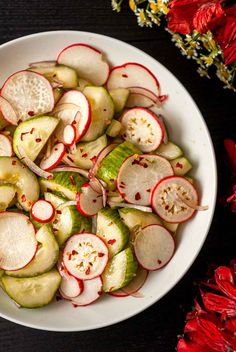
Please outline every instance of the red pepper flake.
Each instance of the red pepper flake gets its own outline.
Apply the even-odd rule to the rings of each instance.
[[[123,79],[124,78],[128,78],[128,75],[126,74],[122,74]]]
[[[70,262],[72,255],[72,253],[68,254],[68,259]]]
[[[98,295],[101,296],[103,292],[102,291],[98,291]]]
[[[20,138],[22,142],[23,140],[24,135],[28,134],[30,132],[22,132]]]
[[[163,263],[162,262],[159,258],[157,261],[159,265]]]
[[[37,138],[34,140],[38,143],[42,141],[42,139],[41,138]]]
[[[138,191],[135,195],[135,200],[137,201],[141,199],[141,196],[139,192]]]
[[[82,154],[84,149],[83,148],[79,148],[79,149]]]
[[[98,201],[95,199],[93,199],[93,203],[96,203]]]
[[[85,158],[89,155],[86,153],[81,156],[84,158]]]
[[[182,164],[178,162],[177,161],[176,166],[177,168],[181,168],[182,169],[183,168],[183,164]]]
[[[86,269],[85,274],[88,275],[89,275],[91,270],[90,267],[90,266]]]
[[[73,176],[71,174],[69,177],[72,185],[75,185],[75,181]]]
[[[142,164],[141,164],[144,168],[148,168],[148,164],[146,163]]]
[[[16,165],[16,160],[13,160],[12,163],[12,165]]]
[[[62,211],[61,210],[57,210],[56,213],[60,215],[62,214]]]
[[[97,157],[95,156],[90,159],[93,164],[95,164]]]
[[[122,185],[126,185],[125,184],[122,180],[121,183]]]
[[[19,119],[18,122],[18,124],[22,122],[22,119]]]
[[[112,245],[116,242],[116,239],[110,239],[110,241],[109,239],[107,243],[109,244]]]
[[[24,202],[26,201],[26,196],[23,194],[21,197],[21,201]]]
[[[55,219],[53,222],[54,226],[55,225],[60,221],[57,219]]]
[[[165,208],[165,210],[168,210],[169,209],[169,205],[166,205]]]
[[[73,125],[77,123],[75,119],[72,123]]]
[[[80,307],[79,306],[73,303],[74,304],[72,304],[74,308]]]
[[[55,151],[58,151],[58,148],[55,148]]]
[[[34,116],[34,111],[29,111],[28,114],[30,116]]]
[[[66,158],[72,162],[74,162],[74,161],[70,156],[66,156],[68,157]]]
[[[98,255],[98,257],[103,257],[105,254],[101,252],[99,252]]]
[[[79,253],[75,250],[72,250],[72,255],[77,255]]]
[[[119,184],[119,188],[124,189],[125,187],[126,186],[120,185]]]
[[[32,128],[30,132],[30,134],[33,134],[34,128]]]
[[[149,189],[146,190],[146,192],[150,193],[151,191],[150,187]]]
[[[115,181],[112,177],[110,180],[111,183],[114,183]]]
[[[50,175],[46,178],[49,180],[53,179],[53,175]]]
[[[104,108],[103,111],[106,112],[108,110]]]

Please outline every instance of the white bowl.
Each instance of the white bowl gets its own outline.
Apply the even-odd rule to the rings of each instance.
[[[0,292],[0,315],[9,320],[27,326],[44,330],[61,331],[79,331],[99,328],[113,324],[126,319],[142,311],[157,301],[176,285],[190,267],[197,256],[206,238],[211,223],[215,205],[217,177],[215,157],[211,139],[205,122],[199,110],[191,97],[179,81],[160,63],[143,52],[125,43],[115,39],[92,33],[72,31],[57,31],[36,34],[17,39],[0,46],[0,68],[1,72],[0,85],[13,72],[26,68],[29,63],[35,61],[55,59],[62,48],[73,43],[80,42],[88,43],[102,50],[107,56],[112,65],[117,65],[127,62],[138,62],[148,67],[157,77],[161,85],[162,92],[168,94],[169,98],[165,105],[165,116],[167,120],[169,132],[172,140],[181,145],[194,166],[192,174],[197,181],[199,187],[201,203],[209,205],[209,211],[200,212],[192,219],[181,227],[178,235],[176,253],[168,265],[160,271],[152,272],[141,291],[145,294],[143,298],[117,298],[107,295],[90,306],[75,309],[72,305],[64,301],[54,302],[44,308],[31,310],[23,309],[18,309],[5,293]]]

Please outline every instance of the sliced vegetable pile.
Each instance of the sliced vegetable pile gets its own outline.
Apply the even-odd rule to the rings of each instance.
[[[175,250],[175,238],[178,225],[192,217],[196,210],[208,209],[199,205],[199,198],[193,180],[187,175],[192,166],[179,147],[168,139],[163,117],[154,113],[161,110],[167,96],[161,95],[158,81],[149,69],[138,63],[126,63],[111,69],[104,55],[96,48],[80,43],[65,48],[59,54],[57,60],[32,63],[27,69],[13,74],[8,78],[1,89],[0,102],[0,278],[4,291],[21,307],[34,308],[48,304],[56,294],[78,306],[87,305],[99,298],[104,292],[116,297],[143,297],[138,291],[147,279],[148,272],[162,268],[171,260]]]

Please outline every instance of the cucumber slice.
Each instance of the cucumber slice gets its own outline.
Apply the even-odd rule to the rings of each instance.
[[[86,133],[82,139],[82,141],[90,141],[94,140],[102,135],[107,127],[110,123],[113,117],[114,113],[114,105],[111,97],[106,89],[102,87],[86,86],[83,92],[88,99],[91,105],[92,117],[90,125]]]
[[[29,211],[33,203],[38,200],[39,196],[39,186],[37,178],[33,173],[16,158],[12,157],[0,157],[0,181],[14,185],[17,189],[17,199],[18,203],[22,206],[24,210]]]
[[[71,200],[75,200],[76,198],[76,193],[80,191],[80,187],[84,184],[86,183],[86,179],[78,174],[79,173],[66,171],[60,171],[62,172],[57,172],[53,173],[54,176],[52,180],[48,180],[46,179],[40,178],[39,183],[40,183],[41,191],[44,192],[49,190],[53,192],[57,192],[61,194],[61,196],[67,198]]]
[[[114,190],[116,187],[116,179],[120,168],[123,163],[124,160],[129,156],[136,154],[140,154],[140,150],[134,145],[131,143],[127,141],[125,141],[109,153],[102,161],[99,167],[96,175],[106,183],[109,190]]]
[[[126,225],[122,221],[117,210],[108,208],[104,208],[98,212],[97,219],[97,235],[103,239],[107,245],[109,251],[110,257],[112,257],[121,251],[125,246],[128,241],[129,235],[129,231]]]
[[[175,234],[179,225],[178,223],[169,223],[165,221],[162,221],[163,225],[168,231],[172,232],[172,234]]]
[[[45,67],[31,67],[29,70],[39,73],[43,75],[50,81],[56,80],[62,82],[63,84],[63,88],[67,89],[69,88],[73,88],[77,87],[77,74],[75,70],[69,67],[62,65],[55,65],[57,66]]]
[[[109,93],[111,96],[114,104],[115,112],[117,113],[121,112],[124,108],[128,99],[129,95],[130,94],[129,89],[123,88],[119,88],[111,90],[110,89]]]
[[[5,211],[8,207],[12,205],[12,202],[15,196],[17,190],[15,186],[10,184],[0,184],[0,211]]]
[[[50,303],[54,297],[59,286],[61,281],[61,277],[57,270],[53,269],[53,270],[39,276],[34,277],[30,278],[16,278],[5,275],[2,278],[3,285],[5,290],[10,297],[18,304],[22,307],[29,308],[38,308],[46,305]]]
[[[52,224],[56,239],[59,245],[62,246],[65,242],[72,234],[91,231],[91,219],[82,216],[77,210],[75,206],[69,206],[61,209],[56,210],[56,214],[52,222]],[[60,204],[64,204],[67,200],[61,197],[51,193],[45,192],[44,194],[45,200],[49,201],[56,209]]]
[[[118,121],[113,119],[111,123],[108,127],[106,131],[106,134],[111,137],[113,138],[118,136],[121,130],[121,123]]]
[[[59,88],[61,87],[57,88],[54,88],[53,91],[55,104],[57,103],[62,96],[64,92],[63,88]]]
[[[119,209],[119,214],[122,220],[125,224],[130,230],[136,226],[138,225],[142,227],[142,228],[148,225],[152,224],[156,224],[161,225],[162,223],[161,219],[156,215],[152,213],[149,213],[141,211],[137,209],[126,208],[123,208]]]
[[[170,161],[172,167],[174,171],[174,174],[178,176],[183,176],[187,173],[192,169],[192,165],[186,157],[181,157]]]
[[[36,117],[25,121],[19,124],[15,131],[13,139],[13,146],[15,154],[20,158],[18,149],[20,145],[25,151],[28,157],[33,161],[35,160],[58,124],[60,120],[55,117],[49,116],[39,116],[41,117]]]
[[[173,143],[173,142],[170,141],[166,144],[162,143],[159,147],[155,152],[157,154],[164,157],[168,160],[172,160],[182,156],[183,154],[183,152],[180,147]]]
[[[25,267],[19,270],[15,271],[6,271],[5,274],[10,276],[17,277],[31,277],[40,275],[45,273],[49,271],[53,268],[57,261],[59,254],[59,247],[51,228],[51,226],[45,223],[41,228],[36,235],[36,239],[39,243],[39,247],[33,260]]]
[[[78,166],[84,169],[90,169],[93,165],[92,159],[93,160],[98,155],[101,150],[107,146],[107,139],[106,135],[102,135],[102,136],[95,140],[96,141],[82,143],[78,143],[76,146],[76,152],[72,154],[68,153],[65,155],[64,159],[66,163],[67,158],[67,156],[69,161],[73,160],[74,163]]]
[[[126,248],[126,249],[115,255],[108,263],[107,267],[102,275],[103,283],[103,292],[112,292],[117,290],[127,285],[134,277],[136,273],[138,266],[133,254],[131,248]]]

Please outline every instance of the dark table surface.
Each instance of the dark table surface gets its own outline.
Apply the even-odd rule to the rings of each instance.
[[[199,76],[196,71],[195,63],[182,57],[171,41],[169,36],[163,28],[141,28],[137,26],[136,19],[126,7],[120,14],[112,12],[109,0],[40,0],[9,0],[0,2],[0,44],[19,37],[33,33],[44,31],[65,29],[89,31],[103,34],[123,40],[141,49],[161,62],[183,83],[198,105],[208,125],[213,141],[218,162],[219,180],[219,191],[223,189],[228,176],[222,161],[223,147],[223,141],[225,137],[235,138],[236,127],[235,120],[235,105],[236,97],[235,93],[223,89],[221,83],[216,79],[208,80]],[[0,352],[7,352],[76,352],[137,351],[148,351],[169,352],[174,351],[177,341],[177,335],[182,333],[186,312],[191,308],[194,296],[197,290],[193,283],[197,279],[203,276],[209,263],[226,264],[235,256],[235,248],[233,244],[235,234],[234,223],[235,215],[217,205],[213,222],[207,240],[197,259],[183,279],[177,284],[175,288],[162,299],[144,312],[132,318],[113,326],[88,332],[68,333],[57,333],[35,330],[23,327],[0,318]]]

